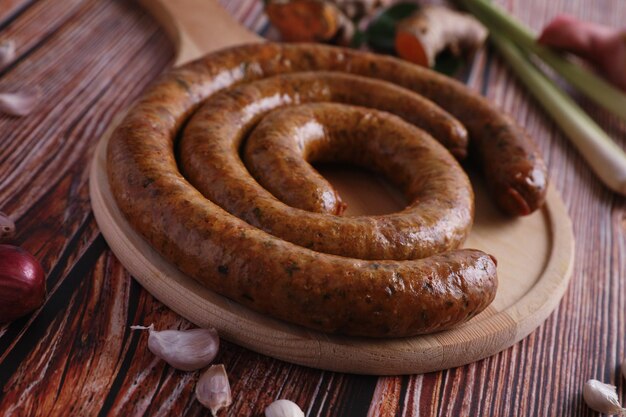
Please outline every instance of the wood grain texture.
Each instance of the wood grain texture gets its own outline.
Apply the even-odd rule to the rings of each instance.
[[[121,0],[90,0],[52,1],[0,0],[0,38],[21,36],[29,42],[12,65],[0,74],[0,89],[41,85],[43,98],[41,106],[33,115],[20,119],[0,116],[0,209],[16,217],[18,229],[17,243],[38,256],[48,274],[50,298],[40,312],[0,328],[0,416],[208,415],[192,397],[197,373],[186,374],[171,370],[146,350],[146,334],[129,332],[127,324],[154,322],[160,328],[190,325],[142,290],[112,257],[96,227],[88,202],[88,164],[96,142],[117,112],[127,107],[148,83],[172,61],[173,51],[159,27],[134,3]],[[261,416],[265,406],[278,397],[295,400],[309,416],[492,416],[596,416],[584,405],[580,393],[583,382],[592,377],[616,384],[621,399],[626,395],[626,382],[619,377],[618,363],[626,357],[626,200],[607,191],[564,137],[543,114],[495,54],[488,50],[477,59],[469,75],[469,84],[500,104],[528,129],[536,139],[550,167],[553,185],[560,191],[573,220],[577,254],[572,281],[561,304],[542,326],[521,342],[493,357],[460,368],[418,376],[379,378],[317,371],[271,359],[225,342],[217,360],[227,365],[234,394],[234,405],[220,416]],[[563,11],[606,24],[624,24],[626,4],[623,0],[500,0],[505,7],[537,30],[552,16]],[[251,0],[224,1],[234,16],[256,31],[268,31],[259,2]],[[624,149],[626,145],[626,125],[582,100],[581,104]],[[47,15],[52,12],[58,13],[54,25]]]

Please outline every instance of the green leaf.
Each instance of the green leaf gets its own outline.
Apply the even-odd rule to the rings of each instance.
[[[467,64],[466,60],[462,57],[456,56],[448,50],[445,50],[436,56],[435,63],[432,69],[438,72],[449,76],[453,76],[457,74],[461,68]]]
[[[379,52],[395,54],[395,41],[396,27],[398,22],[408,17],[416,11],[420,7],[415,3],[411,3],[406,2],[402,3],[398,3],[384,10],[371,21],[365,32],[366,41],[369,47]]]
[[[356,30],[350,42],[350,47],[353,48],[357,48],[361,47],[363,43],[367,41],[367,37],[365,32],[358,30]]]

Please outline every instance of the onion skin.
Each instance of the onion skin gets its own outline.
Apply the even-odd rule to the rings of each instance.
[[[45,274],[39,262],[30,254],[19,247],[8,245],[0,245],[0,322],[7,322],[12,321],[33,311],[42,305],[46,295]]]

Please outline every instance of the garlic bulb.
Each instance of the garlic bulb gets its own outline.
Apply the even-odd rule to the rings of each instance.
[[[265,417],[304,417],[304,413],[297,404],[291,401],[285,399],[281,399],[274,402],[268,406],[265,410]]]
[[[232,402],[231,390],[227,375],[224,366],[225,365],[213,365],[204,373],[200,377],[196,385],[195,391],[197,400],[206,407],[209,408],[213,416],[221,409],[230,406]]]
[[[599,381],[591,379],[586,382],[583,391],[583,398],[589,407],[596,411],[610,415],[626,415],[626,409],[622,408],[619,402],[615,386],[609,384],[605,384]]]
[[[150,351],[173,367],[180,370],[187,371],[193,371],[204,367],[210,364],[214,359],[217,354],[219,347],[219,338],[216,329],[203,329],[199,328],[184,330],[173,330],[155,331],[153,324],[148,327],[140,326],[130,326],[134,330],[149,330],[148,347]]]

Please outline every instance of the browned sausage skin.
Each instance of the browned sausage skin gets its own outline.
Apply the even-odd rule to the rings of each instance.
[[[180,174],[174,154],[174,141],[182,126],[201,101],[221,89],[282,73],[315,70],[343,71],[396,81],[406,87],[419,90],[437,89],[437,85],[469,106],[483,102],[483,111],[494,113],[494,119],[502,120],[488,104],[462,87],[428,71],[395,60],[357,52],[316,45],[287,45],[261,44],[225,50],[173,71],[166,75],[145,93],[112,136],[108,151],[107,165],[110,184],[118,205],[129,221],[159,252],[185,272],[210,288],[258,311],[318,330],[375,337],[406,336],[445,329],[465,320],[483,310],[495,297],[497,282],[494,259],[480,251],[460,250],[411,261],[368,261],[320,253],[279,239],[235,217],[204,197]]]
[[[309,144],[301,144],[304,152],[319,152],[325,160],[352,162],[381,172],[402,188],[411,204],[401,212],[383,216],[340,217],[305,211],[285,205],[253,179],[239,157],[238,150],[245,135],[266,112],[283,103],[307,102],[318,98],[316,94],[310,94],[297,83],[286,83],[278,89],[271,78],[224,91],[213,96],[192,117],[184,131],[180,146],[180,163],[185,177],[207,198],[250,224],[298,245],[322,252],[362,259],[415,259],[457,248],[466,238],[473,220],[473,193],[467,176],[449,153],[426,133],[389,114],[363,108],[324,103],[271,113],[255,130],[251,138],[253,147],[255,134],[270,135],[274,145],[289,144],[295,128]],[[300,189],[295,195],[306,205],[306,194],[319,186],[291,169],[305,164],[301,155],[287,154],[289,148],[285,147],[275,154],[278,160],[292,160],[282,173],[278,163],[264,169],[274,173],[273,177],[284,177],[291,186],[287,193]],[[265,170],[252,164],[249,168],[258,173]],[[291,130],[282,134],[283,122]],[[318,127],[306,133],[302,128]],[[372,103],[376,102],[376,94],[372,92]],[[323,84],[325,91],[333,91]]]

